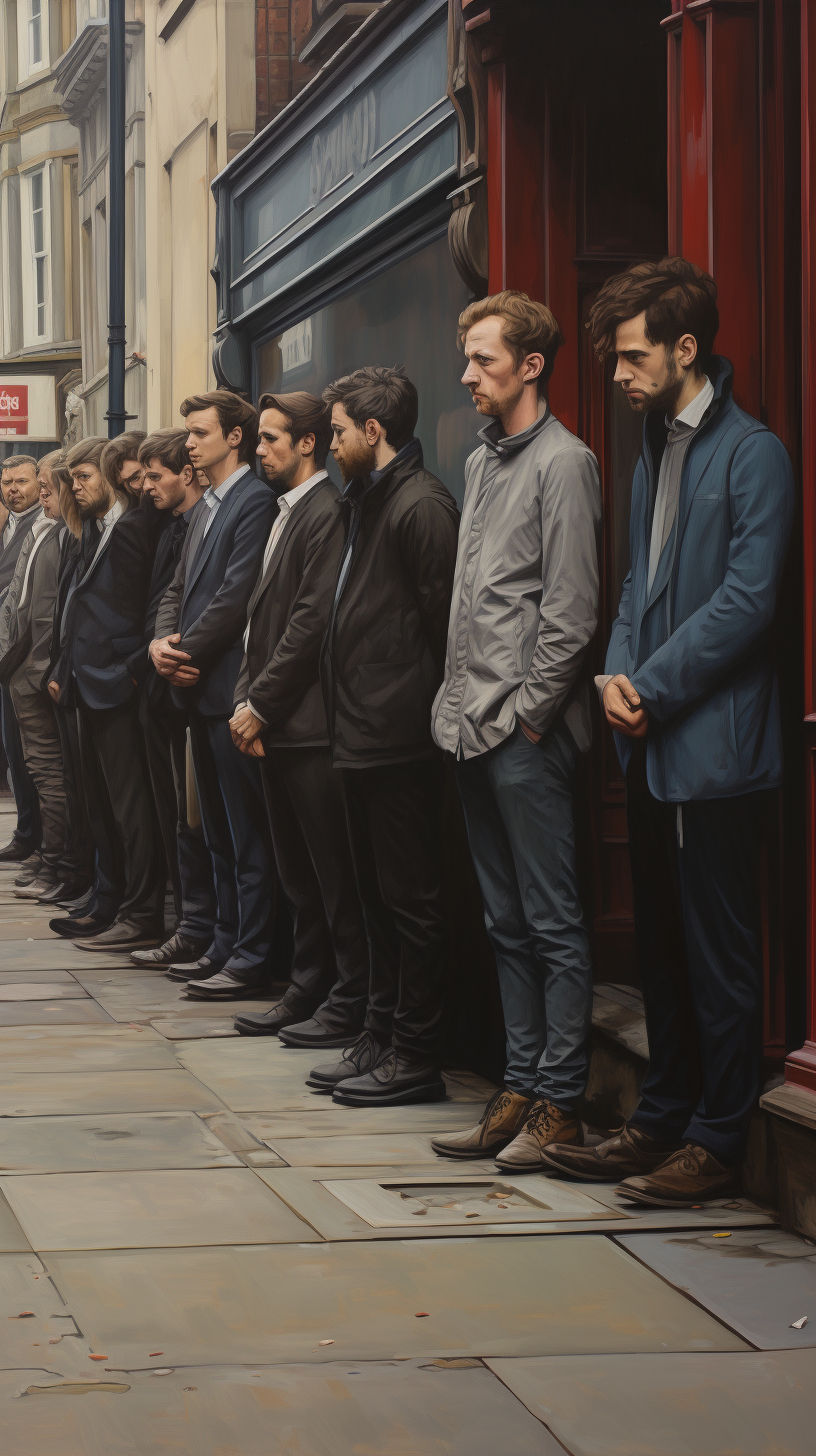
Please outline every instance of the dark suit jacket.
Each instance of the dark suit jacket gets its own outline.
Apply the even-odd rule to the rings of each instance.
[[[105,545],[99,547],[75,586],[65,609],[62,636],[64,650],[83,701],[92,709],[116,708],[130,700],[136,690],[127,661],[142,643],[150,578],[156,546],[157,530],[167,523],[134,505],[117,520]]]
[[[236,704],[249,699],[268,725],[263,741],[271,746],[316,746],[330,743],[319,675],[320,650],[328,623],[345,533],[343,519],[336,503],[340,494],[329,479],[318,483],[290,512],[268,567],[249,601],[250,628],[247,649],[235,694]]]
[[[0,549],[0,595],[5,592],[11,582],[15,569],[20,551],[34,521],[41,509],[38,501],[17,517],[17,527],[12,538],[7,547]]]
[[[202,509],[207,509],[200,500],[182,516],[169,518],[157,545],[149,587],[143,639],[139,648],[128,660],[129,670],[147,699],[153,712],[173,710],[169,683],[156,672],[149,657],[149,646],[156,636],[156,623],[159,607],[176,573],[188,531]]]
[[[233,711],[234,688],[241,667],[248,601],[257,582],[265,547],[277,507],[274,493],[249,469],[235,482],[220,505],[208,532],[197,547],[198,520],[188,534],[176,574],[158,609],[155,632],[157,638],[181,632],[180,649],[189,653],[192,664],[200,670],[199,681],[190,689],[173,688],[173,700],[180,706],[194,706],[205,716],[229,717]]]

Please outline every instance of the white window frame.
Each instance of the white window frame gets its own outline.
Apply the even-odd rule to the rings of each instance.
[[[18,73],[20,82],[50,68],[50,0],[18,0]],[[40,57],[38,61],[34,59],[35,36],[38,36]]]
[[[49,159],[43,165],[23,175],[22,241],[23,265],[22,272],[24,328],[24,342],[26,346],[51,342],[53,331],[52,308],[52,252],[50,197],[51,165]],[[41,229],[37,225],[36,213],[40,214]]]

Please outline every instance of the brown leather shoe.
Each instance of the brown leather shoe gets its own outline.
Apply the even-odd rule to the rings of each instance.
[[[662,1206],[686,1206],[718,1197],[732,1189],[736,1180],[736,1169],[723,1164],[710,1152],[698,1145],[688,1144],[675,1152],[650,1175],[628,1178],[615,1189],[617,1195],[637,1203]]]
[[[508,1089],[499,1089],[488,1102],[477,1126],[469,1130],[431,1139],[431,1145],[436,1152],[445,1156],[463,1159],[472,1159],[492,1156],[503,1149],[516,1135],[524,1124],[533,1104],[533,1099]]]
[[[545,1100],[538,1100],[531,1107],[522,1131],[496,1159],[497,1166],[504,1171],[534,1170],[539,1171],[545,1166],[544,1159],[545,1150],[550,1143],[573,1143],[579,1145],[583,1143],[583,1128],[575,1113],[565,1111]]]
[[[615,1182],[619,1178],[648,1173],[663,1163],[675,1150],[674,1146],[652,1138],[635,1125],[629,1125],[594,1147],[563,1146],[556,1144],[548,1145],[541,1161],[545,1172],[582,1181]]]

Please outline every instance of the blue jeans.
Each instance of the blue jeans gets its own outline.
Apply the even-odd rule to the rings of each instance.
[[[484,902],[486,928],[495,953],[507,1035],[506,1087],[522,1094],[544,1098],[563,1110],[574,1110],[585,1089],[588,1066],[587,1041],[591,1021],[592,974],[589,944],[579,897],[575,864],[573,781],[579,753],[568,730],[559,723],[534,745],[518,727],[500,746],[478,757],[456,761],[456,778],[464,812],[471,851]]]

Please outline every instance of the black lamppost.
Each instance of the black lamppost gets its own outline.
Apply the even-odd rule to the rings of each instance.
[[[108,212],[109,270],[108,373],[108,437],[113,438],[124,431],[128,417],[125,408],[125,360],[126,342],[125,319],[125,127],[126,105],[125,0],[109,0],[108,69],[108,130],[109,164]]]

